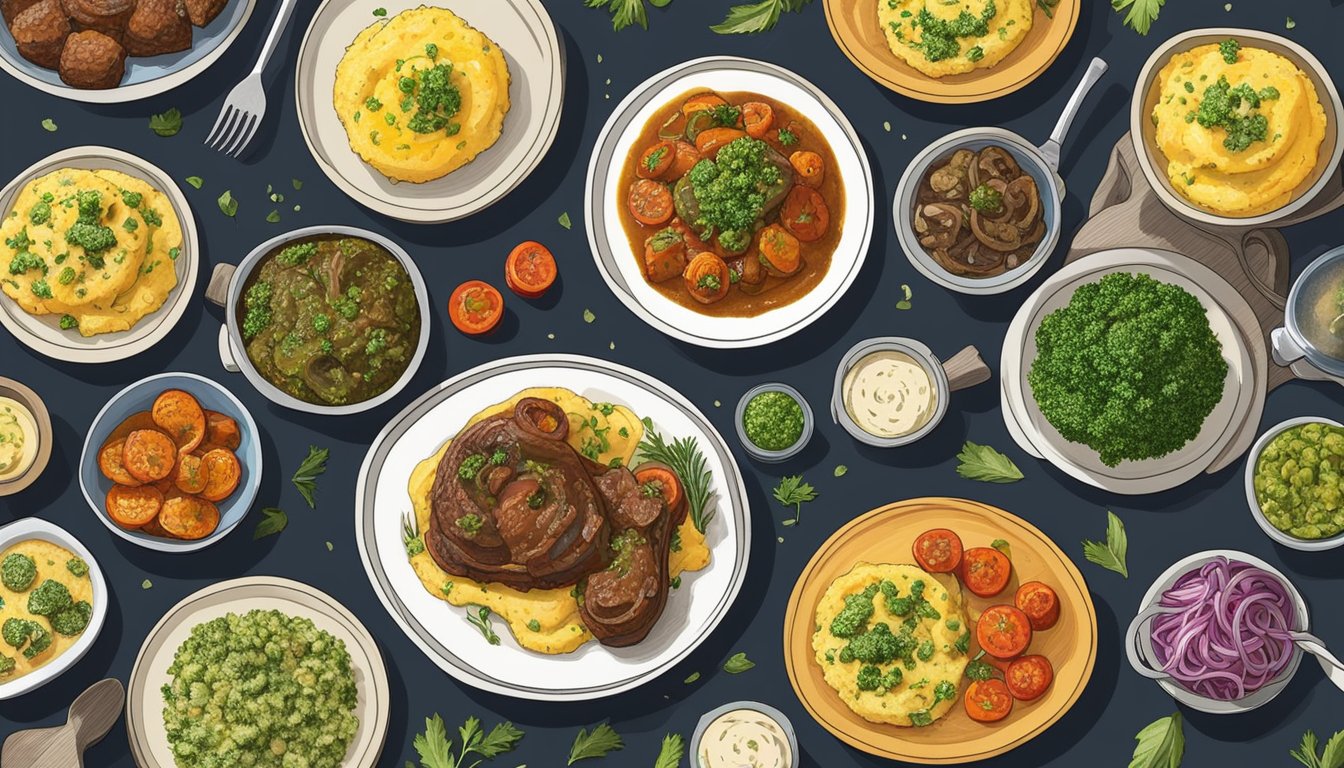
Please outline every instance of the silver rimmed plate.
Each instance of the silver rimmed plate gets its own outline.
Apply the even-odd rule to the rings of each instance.
[[[783,339],[811,324],[837,303],[856,278],[868,252],[874,224],[873,176],[869,160],[849,120],[822,90],[789,70],[763,62],[736,57],[720,56],[693,60],[663,71],[636,87],[618,106],[599,136],[588,171],[584,208],[588,238],[600,274],[617,297],[642,320],[670,337],[701,346],[723,348],[756,347]],[[759,93],[789,105],[811,120],[834,152],[846,195],[844,217],[831,225],[843,228],[826,275],[811,291],[794,302],[753,317],[716,317],[698,313],[667,299],[646,282],[639,259],[631,251],[620,217],[620,178],[625,160],[648,121],[671,100],[693,90]]]
[[[467,165],[442,178],[424,183],[394,182],[367,164],[353,151],[333,103],[336,67],[357,34],[379,19],[370,15],[370,5],[339,0],[325,0],[313,15],[298,56],[296,71],[296,97],[298,118],[303,137],[320,168],[341,191],[359,203],[379,213],[412,223],[442,223],[467,217],[490,206],[512,191],[537,167],[555,139],[561,116],[564,92],[564,57],[557,30],[540,0],[492,0],[488,2],[441,0],[433,5],[451,10],[494,41],[504,52],[510,75],[509,93],[511,105],[498,141]],[[390,18],[401,12],[425,5],[421,0],[392,0],[381,3]]]
[[[130,102],[158,95],[187,83],[202,73],[225,53],[238,37],[254,10],[257,0],[231,0],[222,12],[204,28],[193,28],[192,46],[188,50],[151,57],[127,57],[126,72],[119,87],[97,90],[73,88],[62,81],[56,71],[38,66],[19,55],[13,36],[6,30],[0,32],[0,69],[26,84],[46,93],[74,101],[105,104]]]
[[[7,215],[24,187],[36,178],[62,169],[113,170],[141,179],[167,196],[181,225],[182,241],[180,256],[173,262],[178,282],[159,309],[143,318],[127,331],[84,337],[76,330],[61,330],[58,315],[31,316],[6,296],[0,296],[0,322],[20,343],[41,354],[62,361],[95,364],[126,359],[147,350],[165,337],[175,326],[186,310],[195,287],[199,266],[199,240],[192,210],[178,185],[167,173],[142,158],[109,147],[81,146],[58,152],[27,168],[0,191],[0,215]]]
[[[1264,404],[1265,382],[1253,363],[1245,334],[1232,316],[1242,314],[1233,302],[1246,303],[1228,283],[1207,267],[1175,253],[1142,249],[1115,249],[1079,259],[1052,275],[1023,305],[1008,328],[1001,358],[1001,397],[1007,429],[1022,449],[1051,463],[1067,474],[1087,484],[1122,494],[1148,494],[1174,488],[1205,472],[1222,468],[1224,456],[1249,420],[1257,423]],[[1212,330],[1221,343],[1228,369],[1221,401],[1207,417],[1199,434],[1182,448],[1163,457],[1107,467],[1090,447],[1064,439],[1043,416],[1031,395],[1027,375],[1036,356],[1035,333],[1043,317],[1067,304],[1077,287],[1116,272],[1144,273],[1163,283],[1176,284],[1196,297],[1206,310]]]
[[[456,680],[486,691],[528,700],[571,701],[601,698],[636,688],[672,668],[703,642],[724,618],[741,588],[749,558],[751,527],[745,487],[727,444],[702,413],[669,386],[641,372],[598,359],[566,355],[534,355],[497,360],[458,375],[425,394],[394,418],[375,440],[363,464],[357,487],[355,521],[359,552],[375,592],[398,625],[431,660]],[[545,655],[522,649],[507,631],[500,631],[501,646],[489,645],[464,618],[464,611],[429,594],[408,561],[403,537],[402,516],[413,507],[407,488],[413,469],[460,431],[471,416],[529,387],[563,387],[594,401],[625,405],[667,437],[695,437],[707,461],[718,509],[706,533],[712,560],[704,570],[684,574],[681,586],[670,593],[664,613],[646,640],[629,648],[609,648],[592,641],[567,655]]]

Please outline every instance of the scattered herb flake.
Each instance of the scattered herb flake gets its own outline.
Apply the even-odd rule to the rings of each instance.
[[[956,470],[961,477],[982,482],[1009,483],[1022,480],[1024,476],[1020,470],[1008,457],[989,446],[967,441],[957,456],[960,462]]]
[[[263,519],[254,530],[254,540],[277,534],[284,530],[287,526],[287,515],[283,510],[276,508],[262,508]]]
[[[1108,509],[1108,523],[1105,543],[1088,540],[1083,540],[1084,555],[1087,560],[1116,573],[1127,579],[1128,575],[1126,560],[1127,552],[1127,536],[1122,520]]]
[[[141,586],[143,590],[149,590],[153,585],[150,579],[146,578],[142,582]]]
[[[58,127],[54,120],[50,118],[46,118],[41,121],[41,125],[44,130],[48,132],[57,132]]]
[[[235,217],[238,209],[238,202],[233,196],[230,190],[225,190],[217,199],[218,206],[221,212],[228,217]]]
[[[835,467],[833,474],[836,478],[843,477],[847,473],[848,469],[846,465],[840,464]]]
[[[266,216],[266,221],[269,223],[279,223],[281,220],[281,218],[278,210],[273,210]]]
[[[311,510],[315,507],[314,493],[316,489],[316,478],[326,472],[326,464],[329,457],[329,449],[310,445],[309,452],[292,478],[293,483],[308,504]]]
[[[1177,712],[1167,717],[1161,718],[1144,727],[1135,737],[1137,744],[1128,768],[1179,768],[1184,752],[1184,740],[1181,715]]]
[[[590,324],[595,321],[595,315],[590,309],[584,308],[582,317],[585,323]]]
[[[383,17],[387,16],[387,12],[386,8],[380,7],[376,8],[372,11],[372,15],[376,17]]]
[[[149,127],[157,135],[163,137],[170,137],[176,135],[182,127],[182,116],[180,110],[174,107],[164,112],[152,116],[149,121]]]
[[[568,230],[572,229],[572,222],[568,212],[562,212],[557,219],[559,225]]]
[[[750,660],[744,652],[738,652],[731,656],[725,663],[723,667],[725,672],[736,675],[749,670],[755,667],[755,663]]]
[[[692,673],[683,680],[684,684],[692,684],[698,681],[701,677],[701,673],[697,671]]]
[[[572,765],[579,760],[604,757],[611,752],[623,749],[624,745],[623,740],[609,724],[604,722],[594,727],[591,733],[582,728],[577,735],[571,748],[567,765]]]
[[[198,190],[203,187],[203,179],[199,176],[188,176],[185,180],[189,185]]]

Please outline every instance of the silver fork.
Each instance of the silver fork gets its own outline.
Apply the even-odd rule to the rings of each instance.
[[[242,154],[254,136],[265,115],[266,99],[262,78],[262,74],[276,47],[295,6],[297,0],[281,0],[278,11],[257,63],[249,75],[230,92],[205,144],[216,150],[237,158]]]

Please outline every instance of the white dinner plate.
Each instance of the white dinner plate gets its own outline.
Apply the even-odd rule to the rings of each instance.
[[[442,223],[467,217],[490,206],[512,191],[538,166],[556,137],[564,98],[564,54],[555,26],[540,0],[438,0],[432,5],[452,11],[495,42],[504,52],[511,80],[509,87],[510,105],[499,140],[470,163],[437,180],[422,183],[394,182],[363,161],[353,150],[333,104],[336,67],[359,32],[380,20],[371,14],[372,5],[341,0],[324,0],[312,17],[299,52],[296,70],[296,102],[301,133],[320,168],[339,189],[357,202],[381,214],[412,223]],[[426,4],[420,0],[389,0],[378,5],[386,10],[386,19]]]
[[[254,11],[256,0],[230,0],[222,12],[204,28],[192,27],[192,46],[184,51],[150,57],[127,57],[126,71],[119,87],[107,89],[80,89],[65,85],[56,70],[41,67],[22,57],[18,52],[13,36],[6,30],[0,30],[0,68],[22,82],[48,94],[79,102],[106,104],[131,102],[162,94],[187,83],[202,73],[224,54],[237,39]]]
[[[1124,494],[1149,494],[1176,487],[1209,470],[1248,418],[1260,418],[1257,409],[1263,409],[1263,382],[1257,382],[1246,341],[1222,303],[1236,291],[1209,268],[1178,254],[1151,249],[1116,249],[1082,258],[1062,268],[1038,288],[1016,314],[1006,334],[1001,361],[1001,397],[1007,429],[1022,449],[1051,463],[1070,476],[1094,486]],[[1141,461],[1124,461],[1115,467],[1107,467],[1092,448],[1065,440],[1041,413],[1030,393],[1027,375],[1036,356],[1035,331],[1046,315],[1068,304],[1076,288],[1116,272],[1144,273],[1163,283],[1176,284],[1196,297],[1206,310],[1213,333],[1221,343],[1228,370],[1223,383],[1223,396],[1204,422],[1198,435],[1179,449],[1162,457]]]
[[[822,90],[794,73],[776,65],[743,58],[720,56],[692,60],[661,72],[635,88],[617,107],[599,137],[588,170],[584,209],[589,242],[600,274],[614,293],[634,314],[668,336],[696,345],[720,348],[756,347],[783,339],[805,328],[836,304],[855,280],[867,256],[874,224],[873,176],[869,160],[849,120]],[[625,202],[618,193],[625,160],[648,121],[671,100],[691,91],[710,89],[725,92],[754,92],[793,106],[816,126],[834,153],[846,196],[844,217],[832,224],[843,229],[825,277],[804,296],[791,303],[752,317],[716,317],[699,313],[664,297],[645,280],[639,256],[632,254],[619,214]]]
[[[101,334],[86,338],[76,330],[61,330],[58,315],[29,316],[8,296],[0,295],[0,323],[21,343],[37,352],[57,360],[80,363],[103,363],[126,359],[149,349],[165,337],[180,320],[191,300],[199,269],[199,242],[193,213],[179,186],[166,172],[142,158],[110,147],[82,146],[57,152],[27,168],[0,191],[0,216],[7,215],[23,188],[34,179],[60,169],[114,170],[142,180],[168,197],[182,230],[181,252],[173,264],[177,274],[177,283],[159,309],[141,319],[128,331]]]
[[[486,691],[528,700],[573,701],[609,696],[638,687],[673,667],[709,637],[733,604],[746,574],[751,536],[745,487],[727,444],[702,413],[669,386],[638,371],[594,358],[565,355],[538,355],[509,358],[482,365],[444,382],[407,407],[377,437],[364,461],[357,487],[355,521],[359,552],[375,592],[401,629],[432,661],[457,680]],[[489,645],[465,618],[464,608],[455,607],[429,594],[407,561],[401,519],[413,507],[407,489],[412,470],[459,432],[471,416],[526,389],[539,386],[567,388],[593,401],[625,405],[667,437],[694,437],[707,460],[717,510],[706,534],[712,562],[702,571],[683,573],[681,587],[671,592],[663,614],[645,641],[628,648],[611,648],[591,641],[568,655],[546,655],[521,649],[508,631],[500,631],[501,646]]]
[[[288,615],[306,618],[344,644],[349,654],[358,697],[355,714],[360,723],[341,764],[342,768],[374,768],[386,740],[391,702],[386,669],[380,652],[370,633],[350,611],[330,596],[302,582],[268,576],[253,576],[218,583],[191,594],[168,611],[145,638],[135,662],[127,688],[126,721],[130,747],[139,768],[179,768],[172,755],[162,714],[164,705],[162,687],[170,682],[169,668],[178,649],[197,625],[230,613],[241,615],[254,610],[277,610]]]

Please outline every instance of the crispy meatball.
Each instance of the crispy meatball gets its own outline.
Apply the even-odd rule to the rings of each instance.
[[[203,27],[207,25],[218,16],[227,4],[229,0],[185,0],[187,12],[192,24],[199,27]]]
[[[114,39],[98,31],[86,30],[71,34],[67,40],[59,62],[59,74],[62,80],[73,87],[85,89],[106,89],[118,86],[124,74],[125,68],[126,50]]]
[[[134,8],[135,0],[62,0],[63,6],[71,18],[77,30],[97,30],[119,41]]]
[[[59,0],[40,0],[16,16],[10,27],[19,53],[25,58],[41,67],[52,69],[57,67],[67,38],[71,33],[71,26]]]
[[[187,16],[184,0],[139,0],[127,25],[124,43],[129,56],[152,56],[186,50],[192,45],[192,28]]]

